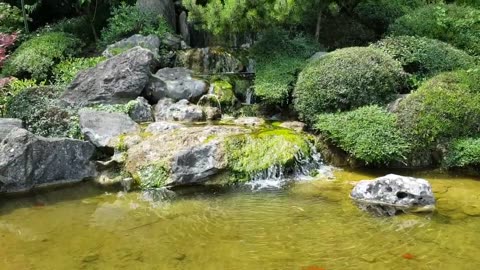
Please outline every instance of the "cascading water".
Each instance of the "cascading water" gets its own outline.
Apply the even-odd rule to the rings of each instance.
[[[247,89],[246,95],[245,104],[250,105],[252,104],[253,100],[253,96],[254,92],[252,88],[251,87]]]
[[[288,183],[294,181],[304,181],[313,179],[314,177],[333,178],[333,174],[332,167],[325,165],[322,160],[321,156],[315,148],[313,144],[310,144],[310,155],[304,155],[300,150],[295,157],[294,165],[288,168],[278,165],[274,165],[267,169],[256,173],[257,174],[252,175],[250,181],[245,184],[253,190],[277,189],[282,187]]]

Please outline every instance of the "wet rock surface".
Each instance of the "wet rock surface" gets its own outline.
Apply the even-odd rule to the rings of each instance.
[[[95,147],[91,143],[83,141],[64,138],[46,138],[34,135],[28,131],[20,128],[15,128],[3,141],[0,146],[0,192],[23,192],[28,191],[34,188],[76,182],[89,178],[94,177],[96,173],[94,164],[91,160],[95,151]]]
[[[193,102],[196,101],[203,95],[207,92],[207,84],[202,80],[197,79],[192,77],[193,73],[192,71],[184,68],[165,68],[159,70],[155,75],[154,79],[160,80],[164,82],[164,86],[160,83],[153,84],[153,88],[151,92],[156,94],[150,94],[155,97],[162,95],[158,94],[164,92],[166,97],[173,99],[177,101],[179,100],[186,99]]]
[[[407,212],[432,211],[435,207],[435,198],[433,194],[432,189],[428,181],[418,178],[408,177],[392,174],[372,180],[364,180],[357,183],[350,195],[353,200],[358,204],[360,208],[381,216],[392,216],[400,212]]]
[[[171,99],[162,99],[155,107],[155,113],[154,111],[156,121],[173,121],[190,122],[194,122],[205,121],[206,119],[205,115],[201,107],[190,103],[188,100],[181,100],[176,103]]]
[[[137,98],[142,92],[149,81],[151,74],[151,69],[156,65],[156,61],[152,52],[146,49],[135,47],[123,53],[109,59],[99,64],[95,67],[79,72],[76,77],[67,89],[61,98],[67,104],[80,107],[95,104],[119,104],[126,103]]]

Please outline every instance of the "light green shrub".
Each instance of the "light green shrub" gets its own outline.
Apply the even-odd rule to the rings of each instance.
[[[463,167],[476,166],[480,165],[480,138],[468,138],[464,139],[455,140],[448,149],[447,154],[444,160],[444,165],[449,168],[454,167]]]
[[[23,19],[22,14],[20,9],[14,6],[12,6],[7,3],[0,3],[0,33],[10,33],[19,30],[23,25]]]
[[[67,85],[71,83],[77,75],[79,71],[90,68],[95,66],[106,59],[105,57],[93,57],[89,58],[73,58],[67,59],[57,64],[53,70],[53,72],[56,84],[61,85]]]

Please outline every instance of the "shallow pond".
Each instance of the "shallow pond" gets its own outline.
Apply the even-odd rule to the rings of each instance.
[[[361,172],[337,171],[335,180],[321,180],[297,183],[281,190],[252,192],[243,189],[194,192],[169,202],[153,203],[142,200],[139,193],[107,193],[87,184],[24,198],[6,199],[0,202],[0,269],[260,269],[480,269],[480,181],[468,178],[429,173],[415,173],[410,175],[424,177],[431,181],[438,203],[437,213],[429,215],[405,215],[392,218],[378,218],[362,212],[353,205],[348,197],[352,181],[371,178],[378,175]]]

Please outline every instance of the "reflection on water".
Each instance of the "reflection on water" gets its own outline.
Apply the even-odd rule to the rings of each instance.
[[[432,215],[405,215],[392,218],[373,217],[360,211],[350,202],[348,195],[353,181],[374,177],[365,173],[340,171],[336,173],[336,180],[322,180],[298,183],[283,190],[259,192],[235,191],[200,192],[178,197],[171,202],[145,202],[139,193],[106,193],[88,185],[20,199],[10,199],[0,202],[0,239],[1,269],[245,269],[478,269],[480,265],[480,199],[480,183],[470,179],[429,174],[420,176],[430,179],[438,202],[438,211]]]

